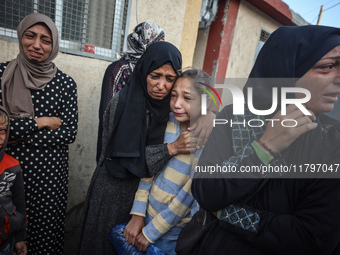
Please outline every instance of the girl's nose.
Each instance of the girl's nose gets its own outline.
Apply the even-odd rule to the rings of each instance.
[[[176,109],[180,109],[182,107],[181,104],[180,99],[177,99],[174,104],[174,106]]]

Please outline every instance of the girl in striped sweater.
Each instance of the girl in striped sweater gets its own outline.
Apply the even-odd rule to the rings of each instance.
[[[176,242],[179,234],[184,225],[191,219],[198,209],[198,205],[191,193],[191,185],[194,165],[196,164],[202,149],[196,149],[195,140],[190,134],[188,130],[190,123],[194,123],[201,114],[201,94],[204,93],[205,88],[204,84],[210,84],[210,76],[197,69],[189,69],[179,75],[171,93],[171,99],[170,106],[171,110],[170,117],[166,130],[164,142],[169,144],[174,142],[181,134],[183,138],[189,140],[186,154],[178,154],[172,157],[165,166],[157,175],[150,178],[142,178],[139,185],[131,212],[132,218],[126,227],[124,233],[126,241],[136,246],[139,251],[146,251],[151,243],[160,248],[169,255],[176,254],[175,251]],[[168,152],[172,154],[170,147]]]

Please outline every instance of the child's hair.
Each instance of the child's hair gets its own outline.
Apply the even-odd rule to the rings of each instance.
[[[199,94],[207,94],[206,92],[207,90],[211,92],[212,92],[210,88],[207,86],[211,86],[212,81],[210,76],[206,73],[199,69],[194,68],[190,68],[190,69],[180,71],[177,78],[188,78],[191,80],[191,84],[196,90]],[[209,106],[208,104],[208,110],[210,107],[211,103],[211,101]],[[210,97],[208,99],[210,102]]]
[[[204,84],[211,86],[211,76],[199,69],[193,68],[192,68],[193,69],[188,69],[184,71],[183,70],[179,73],[178,78],[190,78],[192,82],[190,83],[196,88],[202,88],[197,90],[200,94],[204,94],[207,93],[203,90],[201,89],[206,89],[210,91],[210,89],[206,86]]]
[[[5,111],[4,112],[1,108],[0,111],[0,125],[6,125],[7,127],[8,123],[8,116]]]

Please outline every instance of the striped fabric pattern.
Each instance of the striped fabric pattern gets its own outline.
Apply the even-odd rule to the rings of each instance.
[[[145,226],[143,229],[143,233],[150,243],[156,242],[160,237],[171,240],[176,240],[183,226],[191,219],[193,215],[198,209],[198,205],[191,193],[191,185],[193,172],[191,162],[197,162],[197,157],[201,154],[201,150],[195,153],[195,155],[185,154],[177,155],[173,157],[159,174],[150,178],[142,178],[140,182],[138,190],[136,194],[131,214],[145,216]],[[175,119],[171,112],[169,121],[167,125],[164,141],[166,143],[170,143],[175,141],[181,133],[180,124]]]

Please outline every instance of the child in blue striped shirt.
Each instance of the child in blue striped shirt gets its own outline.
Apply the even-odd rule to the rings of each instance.
[[[189,222],[198,209],[198,205],[191,193],[191,186],[193,171],[193,166],[198,160],[201,150],[196,150],[192,143],[187,154],[178,154],[172,157],[163,169],[157,175],[150,178],[142,178],[139,185],[131,212],[132,218],[126,227],[124,233],[125,238],[129,243],[135,245],[139,251],[146,251],[149,245],[152,243],[170,255],[176,254],[175,251],[176,242],[179,234],[184,225]],[[194,123],[201,114],[201,96],[206,90],[204,84],[210,84],[210,76],[197,69],[190,69],[180,74],[174,85],[171,94],[171,100],[170,105],[171,111],[165,134],[164,142],[170,145],[182,134],[183,139],[190,139],[190,133],[188,130],[190,123]],[[168,146],[170,155],[175,154],[172,150],[171,146]],[[188,152],[194,152],[191,156]]]

